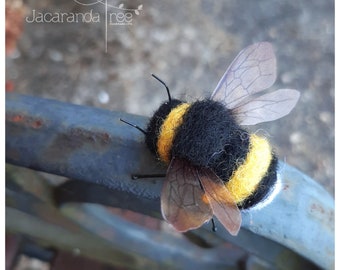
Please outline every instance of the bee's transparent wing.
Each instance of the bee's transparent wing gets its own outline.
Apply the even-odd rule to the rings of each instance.
[[[161,209],[163,217],[166,221],[173,225],[174,228],[178,231],[183,232],[200,227],[204,223],[210,220],[213,214],[209,202],[205,199],[204,191],[201,186],[197,170],[197,168],[192,166],[188,161],[181,159],[173,158],[170,164],[163,187],[161,197]]]
[[[270,93],[265,94],[245,102],[240,107],[234,108],[233,112],[237,119],[240,125],[254,125],[263,122],[272,121],[280,118],[290,113],[290,112],[295,106],[301,94],[297,90],[289,89],[281,89]]]
[[[224,103],[228,109],[232,109],[238,106],[243,100],[256,93],[268,88],[273,85],[276,79],[276,58],[271,44],[267,42],[263,42],[259,43],[256,43],[243,49],[236,57],[220,80],[216,88],[211,95],[211,99]]]
[[[229,233],[233,235],[237,235],[239,231],[241,224],[242,220],[240,211],[228,190],[223,182],[214,172],[207,168],[200,168],[199,170],[200,180],[202,184],[205,194],[209,201],[212,209],[213,213]]]
[[[216,88],[211,95],[211,99],[221,102],[229,109],[235,112],[240,123],[250,125],[262,122],[271,121],[284,116],[294,107],[298,99],[299,95],[296,90],[281,90],[277,93],[266,94],[259,97],[258,93],[272,86],[276,79],[276,58],[271,44],[267,42],[262,42],[251,45],[240,52],[222,77]],[[284,101],[280,100],[284,96]]]

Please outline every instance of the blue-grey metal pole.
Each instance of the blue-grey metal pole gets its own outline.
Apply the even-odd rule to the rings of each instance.
[[[159,200],[162,181],[134,181],[130,178],[131,173],[164,173],[165,169],[146,149],[143,136],[140,132],[119,121],[120,117],[143,127],[148,119],[143,117],[89,107],[81,106],[45,99],[15,94],[6,94],[6,161],[13,164],[107,186],[120,197],[126,198],[123,202],[117,199],[117,204],[124,203],[121,207],[160,217]],[[273,261],[288,262],[289,258],[277,258],[279,246],[283,246],[310,260],[322,268],[329,269],[334,268],[334,200],[323,188],[310,178],[297,170],[283,163],[280,163],[279,175],[282,180],[282,190],[270,205],[258,211],[252,210],[243,212],[242,230],[237,237],[232,237],[223,230],[219,230],[217,235],[253,253]],[[269,244],[270,248],[262,245],[260,239]],[[268,243],[277,243],[276,248]]]

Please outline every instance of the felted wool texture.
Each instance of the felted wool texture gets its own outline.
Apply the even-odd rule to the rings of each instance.
[[[171,110],[171,111],[163,122],[160,131],[158,138],[157,147],[157,151],[160,158],[163,162],[169,164],[171,160],[171,150],[174,138],[176,134],[177,128],[182,124],[184,115],[190,106],[190,103],[182,103],[177,106]]]
[[[233,198],[236,203],[241,203],[253,193],[256,189],[261,181],[267,173],[269,167],[271,162],[272,156],[272,152],[271,147],[269,143],[266,138],[251,134],[250,137],[250,144],[247,156],[243,163],[234,171],[226,186]]]
[[[193,165],[207,167],[212,169],[218,177],[227,182],[232,173],[243,161],[246,157],[249,146],[249,134],[237,124],[230,110],[226,109],[222,103],[207,99],[206,100],[194,102],[183,117],[183,121],[182,125],[178,127],[173,143],[172,151],[171,155],[190,161]]]
[[[167,101],[162,104],[154,114],[150,120],[146,129],[145,142],[150,151],[155,154],[158,155],[157,150],[157,143],[161,127],[164,121],[172,109],[176,107],[180,104],[184,102],[181,101],[176,99],[172,99],[171,101]]]
[[[274,186],[277,180],[277,172],[278,160],[275,154],[273,154],[271,162],[266,175],[264,176],[256,189],[251,195],[242,202],[238,204],[239,208],[243,209],[247,209],[255,205],[266,198],[269,192]]]
[[[182,123],[176,130],[171,149],[171,156],[184,158],[194,165],[208,167],[212,169],[223,181],[227,182],[235,170],[244,163],[250,149],[249,134],[238,125],[231,112],[218,102],[210,100],[206,100],[193,103],[183,116]],[[147,145],[152,152],[158,155],[157,150],[157,145],[161,129],[164,121],[172,110],[185,102],[174,99],[169,102],[164,102],[150,120],[146,132],[147,132],[145,140]],[[265,198],[270,190],[274,185],[276,181],[277,166],[278,162],[276,157],[273,153],[271,161],[268,171],[262,179],[255,190],[245,199],[238,204],[239,208],[244,209],[250,208]]]

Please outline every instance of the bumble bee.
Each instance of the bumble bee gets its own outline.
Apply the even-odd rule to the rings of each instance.
[[[161,211],[164,219],[178,231],[183,232],[200,227],[204,223],[210,220],[215,215],[225,228],[233,235],[237,235],[241,225],[241,218],[240,209],[247,209],[260,203],[274,193],[274,186],[277,186],[277,166],[278,160],[266,138],[247,132],[241,125],[254,125],[258,123],[275,120],[288,114],[296,104],[300,95],[298,91],[290,89],[282,89],[262,94],[261,92],[273,85],[276,79],[276,58],[271,44],[267,42],[260,42],[243,49],[237,56],[222,77],[212,93],[210,98],[189,103],[176,99],[172,99],[168,88],[164,82],[154,75],[167,89],[169,100],[163,103],[151,118],[146,130],[136,127],[144,133],[146,145],[162,161],[168,165],[166,176],[161,195]]]

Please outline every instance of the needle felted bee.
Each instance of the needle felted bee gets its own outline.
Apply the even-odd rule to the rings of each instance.
[[[263,122],[275,120],[288,114],[296,104],[300,95],[298,91],[289,89],[282,89],[262,94],[262,91],[273,85],[276,79],[276,59],[271,44],[266,42],[260,42],[252,45],[244,49],[239,53],[220,80],[210,98],[190,103],[171,98],[168,88],[161,80],[154,76],[166,86],[168,92],[169,100],[163,103],[150,120],[146,130],[139,129],[145,133],[145,140],[149,149],[158,156],[160,160],[168,164],[168,168],[161,195],[161,211],[164,219],[172,225],[178,231],[183,232],[200,227],[204,223],[210,220],[215,215],[225,228],[233,235],[237,235],[241,225],[241,218],[240,209],[246,209],[252,207],[269,197],[274,191],[277,180],[277,165],[278,161],[269,143],[264,137],[249,133],[240,125],[252,125]]]

